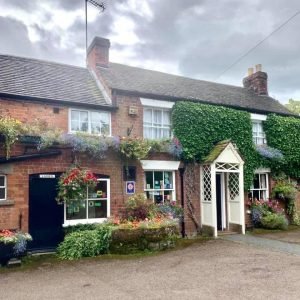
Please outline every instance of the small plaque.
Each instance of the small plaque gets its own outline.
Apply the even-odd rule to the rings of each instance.
[[[134,194],[135,192],[135,181],[126,181],[126,194]]]
[[[55,178],[56,177],[55,174],[41,174],[40,173],[39,178],[45,178],[43,179],[48,178]]]

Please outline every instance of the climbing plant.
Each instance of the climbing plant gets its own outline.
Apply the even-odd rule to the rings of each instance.
[[[288,117],[278,116],[273,114],[268,116],[266,121],[264,125],[264,129],[266,133],[267,140],[267,144],[270,146],[280,150],[282,153],[284,158],[281,163],[273,166],[274,169],[279,168],[283,171],[288,175],[295,178],[300,178],[300,118],[292,117]]]
[[[183,156],[186,161],[190,161],[195,160],[199,162],[203,161],[212,149],[215,144],[220,141],[229,139],[236,144],[241,155],[245,162],[244,169],[244,175],[245,189],[249,188],[253,180],[253,176],[254,170],[264,164],[263,160],[255,149],[252,139],[252,126],[250,113],[228,108],[184,101],[175,103],[172,113],[172,122],[175,136],[179,139],[183,147]]]

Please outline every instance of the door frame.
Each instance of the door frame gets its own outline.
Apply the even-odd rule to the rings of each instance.
[[[227,230],[228,226],[228,217],[227,219],[228,204],[226,200],[226,191],[225,174],[227,173],[221,172],[216,172],[216,176],[220,176],[220,183],[221,201],[221,231]],[[218,211],[217,202],[216,205],[216,221],[218,218]]]

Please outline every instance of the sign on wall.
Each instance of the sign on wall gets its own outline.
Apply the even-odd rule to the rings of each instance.
[[[134,194],[135,192],[135,181],[126,181],[126,194]]]

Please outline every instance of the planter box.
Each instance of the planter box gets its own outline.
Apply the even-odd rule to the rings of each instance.
[[[135,228],[137,229],[129,228],[131,229],[120,228],[113,230],[112,235],[112,239],[110,247],[110,252],[118,254],[126,254],[133,253],[137,251],[150,250],[162,250],[168,248],[174,247],[176,238],[179,234],[178,226],[173,225],[157,228]]]
[[[19,136],[19,141],[24,144],[36,144],[40,143],[41,139],[41,137],[40,136],[36,136],[22,135],[24,136]]]
[[[7,264],[10,259],[14,257],[14,244],[10,243],[6,244],[2,243],[0,243],[0,264],[4,266]]]

